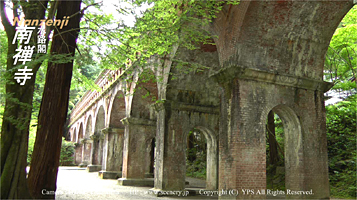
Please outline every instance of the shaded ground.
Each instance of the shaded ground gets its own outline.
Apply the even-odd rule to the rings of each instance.
[[[80,200],[84,199],[93,200],[99,200],[130,199],[189,199],[217,199],[217,197],[196,196],[182,197],[174,196],[176,197],[157,197],[152,194],[149,194],[150,187],[140,187],[120,186],[117,184],[117,180],[104,180],[99,178],[97,173],[89,173],[85,170],[77,167],[60,167],[58,174],[57,185],[56,200]],[[190,187],[203,187],[205,183],[202,180],[189,178],[188,179],[191,183]]]
[[[218,199],[218,196],[206,196],[202,195],[183,197],[174,196],[168,197],[157,197],[152,194],[149,194],[150,187],[140,187],[120,186],[117,184],[117,180],[104,180],[99,178],[97,173],[88,173],[85,169],[81,169],[77,167],[60,167],[58,174],[57,185],[56,200],[96,200],[139,199],[158,199],[162,200],[167,199],[173,200],[174,199]],[[191,183],[185,188],[202,188],[205,186],[205,182],[203,180],[192,178],[185,179]],[[278,199],[286,199],[283,196],[277,197],[268,196],[267,199],[275,198]],[[331,198],[331,200],[336,200],[335,198]]]

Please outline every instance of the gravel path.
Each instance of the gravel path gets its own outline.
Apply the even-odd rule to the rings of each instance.
[[[148,194],[150,187],[142,187],[120,186],[117,184],[117,180],[104,180],[99,178],[97,173],[89,173],[85,170],[77,167],[60,167],[58,172],[57,185],[56,200],[80,200],[84,199],[89,200],[101,200],[136,199],[162,199],[160,200],[169,199],[209,199],[204,196],[200,196],[180,197],[177,196],[173,197],[157,197],[152,194]],[[191,178],[187,181],[191,181],[194,185],[194,187],[203,186],[205,183],[200,180]],[[217,197],[213,197],[213,199],[217,199]]]

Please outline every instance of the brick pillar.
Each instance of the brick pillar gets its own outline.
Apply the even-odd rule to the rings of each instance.
[[[232,80],[230,85],[225,85],[222,95],[220,119],[219,146],[219,191],[234,191],[234,195],[227,194],[223,194],[219,199],[235,199],[266,198],[263,196],[253,195],[253,191],[255,192],[266,189],[266,152],[265,129],[265,123],[266,119],[261,117],[265,106],[265,102],[263,102],[259,96],[254,96],[241,90],[241,86],[239,80]],[[235,195],[238,191],[238,196]]]
[[[303,171],[304,177],[303,190],[307,191],[312,190],[313,195],[306,195],[305,198],[314,199],[329,199],[329,190],[328,167],[327,145],[326,130],[326,121],[324,99],[323,91],[306,91],[302,90],[300,93],[305,96],[301,101],[300,105],[305,108],[300,117],[301,124],[303,135],[303,147],[304,163],[305,163]]]
[[[323,94],[328,89],[329,84],[316,80],[256,70],[232,68],[215,75],[222,86],[220,122],[219,143],[219,190],[238,190],[239,196],[222,195],[219,199],[255,199],[272,197],[272,194],[262,195],[257,192],[266,189],[266,173],[265,126],[268,113],[271,109],[281,117],[284,127],[285,181],[286,191],[278,191],[288,199],[304,198],[309,199],[329,199],[328,165],[324,101]]]
[[[82,148],[83,144],[81,143],[76,143],[75,148],[75,158],[74,162],[77,166],[78,165],[82,162]]]
[[[152,138],[155,136],[155,121],[146,119],[138,118],[124,118],[122,121],[125,126],[124,139],[123,157],[122,178],[118,179],[119,185],[147,186],[153,186],[153,180],[145,179],[145,174],[147,171],[147,167],[150,163],[150,148],[147,148],[151,143]]]
[[[122,176],[121,172],[123,156],[123,139],[124,129],[120,128],[113,128],[109,127],[111,128],[103,129],[102,131],[104,135],[103,159],[102,165],[102,169],[103,170],[99,171],[99,176],[104,179],[116,179],[121,177]]]
[[[91,149],[92,143],[91,143],[92,141],[87,139],[83,139],[81,140],[82,146],[81,145],[82,149],[82,160],[80,164],[78,165],[81,167],[87,167],[87,166],[90,162]]]
[[[181,120],[172,112],[170,102],[166,101],[165,102],[156,104],[157,116],[156,146],[155,167],[155,181],[154,190],[183,190],[185,187],[185,174],[186,170],[185,161],[185,146],[182,142],[186,142],[184,135],[183,124],[186,120]]]
[[[90,162],[91,164],[87,166],[88,173],[89,172],[97,172],[101,170],[102,168],[103,145],[104,135],[99,132],[92,135],[90,137],[92,141],[92,145],[90,157]]]

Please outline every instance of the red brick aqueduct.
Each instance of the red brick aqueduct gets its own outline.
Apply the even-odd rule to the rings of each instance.
[[[172,52],[172,57],[204,65],[209,68],[202,72],[181,73],[179,65],[174,61],[152,58],[150,62],[152,66],[150,70],[133,69],[134,73],[128,74],[120,70],[103,72],[96,82],[102,88],[101,92],[88,91],[76,106],[71,115],[69,132],[71,140],[77,142],[75,160],[76,164],[87,165],[88,171],[99,171],[103,178],[118,178],[120,185],[154,185],[155,190],[183,190],[185,186],[185,160],[186,138],[190,130],[197,129],[204,133],[207,141],[207,168],[206,189],[212,190],[245,189],[257,190],[266,189],[266,135],[265,126],[268,113],[271,109],[280,116],[283,122],[285,134],[285,183],[287,189],[302,191],[313,190],[313,195],[299,195],[291,198],[329,199],[328,166],[325,115],[324,94],[332,85],[323,81],[324,57],[333,34],[340,21],[356,2],[352,0],[342,0],[250,1],[246,0],[237,5],[226,5],[209,28],[219,38],[215,40],[216,46],[202,46],[200,50],[191,51],[178,47]],[[142,73],[154,75],[159,81],[140,82]],[[226,195],[219,198],[266,198],[261,195],[230,196]],[[152,161],[155,156],[154,184],[147,177],[153,172]],[[154,144],[156,148],[154,156],[153,149]],[[141,97],[150,94],[146,99]]]

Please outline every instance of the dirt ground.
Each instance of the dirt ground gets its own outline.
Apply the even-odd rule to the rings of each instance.
[[[203,194],[199,195],[182,197],[182,192],[180,196],[169,196],[157,197],[149,191],[150,187],[142,187],[120,186],[117,184],[117,180],[104,180],[99,178],[97,172],[89,173],[83,168],[73,167],[60,167],[58,174],[57,185],[56,200],[107,200],[138,199],[157,199],[164,200],[171,199],[169,200],[180,199],[218,199],[218,196],[206,196]],[[189,177],[185,180],[191,183],[185,187],[189,189],[194,188],[197,192],[201,188],[205,188],[205,182],[206,181]],[[338,199],[332,198],[330,200],[336,200]],[[279,199],[284,199],[284,197],[280,197]],[[192,191],[189,193],[192,195]]]
[[[57,185],[56,200],[102,200],[135,199],[172,199],[217,199],[217,197],[207,197],[202,195],[186,197],[170,196],[161,197],[157,197],[153,194],[149,194],[150,187],[142,187],[120,186],[117,184],[117,180],[104,180],[99,178],[97,173],[88,173],[85,169],[81,169],[77,167],[60,167],[58,174]],[[204,187],[205,183],[203,180],[190,178],[186,179],[192,184],[189,187]]]

